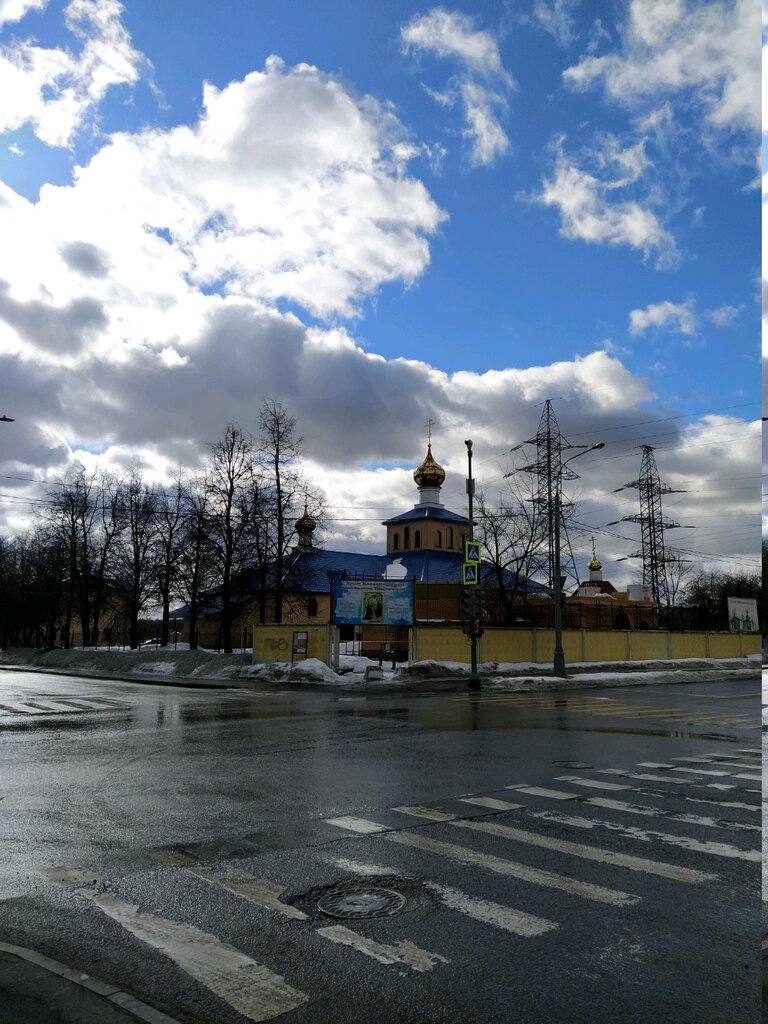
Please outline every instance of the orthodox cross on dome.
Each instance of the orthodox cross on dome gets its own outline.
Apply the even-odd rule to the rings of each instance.
[[[428,432],[428,445],[431,446],[431,434],[432,426],[435,425],[435,420],[434,422],[430,416],[425,424],[427,428]]]

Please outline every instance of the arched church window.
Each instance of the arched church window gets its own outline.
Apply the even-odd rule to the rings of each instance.
[[[453,527],[447,527],[447,547],[452,550],[454,544],[453,531]]]
[[[436,530],[434,536],[434,546],[439,549],[442,545],[441,530]]]
[[[307,613],[308,617],[316,617],[318,613],[318,604],[316,598],[309,598],[307,602]]]
[[[404,538],[403,545],[404,549],[410,549],[410,531],[409,527],[404,527]]]
[[[416,529],[414,533],[414,548],[418,550],[421,546],[421,539],[420,530]]]
[[[395,532],[393,535],[393,550],[399,550],[399,533]]]

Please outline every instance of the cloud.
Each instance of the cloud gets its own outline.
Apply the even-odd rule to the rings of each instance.
[[[131,349],[146,345],[158,349],[194,336],[210,295],[233,296],[263,304],[296,303],[317,317],[354,316],[363,300],[389,282],[414,283],[429,264],[429,238],[446,218],[420,181],[406,174],[406,160],[415,152],[404,128],[388,108],[369,97],[355,98],[338,81],[304,64],[290,70],[272,58],[263,70],[221,89],[205,86],[203,112],[196,124],[113,136],[67,186],[44,186],[35,204],[0,185],[0,278],[9,281],[13,298],[20,302],[45,301],[61,307],[74,297],[93,298],[110,310],[110,326],[101,348],[119,363]]]
[[[102,305],[91,298],[83,297],[72,300],[62,308],[37,300],[24,303],[14,300],[8,293],[8,284],[0,279],[0,320],[16,331],[19,336],[41,349],[64,354],[66,356],[76,355],[82,351],[87,342],[107,326],[108,318]]]
[[[5,23],[18,22],[30,11],[44,9],[49,0],[0,0],[0,28]]]
[[[641,334],[650,328],[665,328],[669,330],[674,330],[691,337],[696,331],[696,320],[693,301],[689,300],[683,303],[674,303],[670,301],[665,301],[648,305],[644,310],[638,309],[630,311],[630,334],[635,335]]]
[[[419,50],[432,53],[441,58],[453,58],[459,62],[460,71],[444,91],[427,90],[442,106],[450,106],[458,100],[463,106],[465,127],[462,134],[470,141],[470,161],[473,166],[488,166],[510,149],[510,142],[499,120],[507,108],[507,95],[514,85],[513,79],[503,66],[497,42],[490,33],[475,29],[473,19],[458,12],[452,12],[438,6],[424,15],[416,16],[400,29],[404,53]]]
[[[717,326],[726,326],[732,323],[738,317],[742,310],[743,306],[722,305],[721,307],[708,311],[708,318]]]
[[[657,102],[660,97],[680,93],[702,108],[710,125],[719,130],[756,129],[759,119],[761,66],[757,43],[759,33],[757,5],[751,0],[720,0],[708,3],[689,3],[684,0],[631,0],[620,50],[600,56],[589,56],[564,71],[565,83],[577,89],[585,89],[597,82],[602,83],[609,97],[628,106]]]
[[[50,146],[67,147],[109,90],[120,85],[132,85],[137,82],[146,59],[132,47],[130,36],[121,22],[122,6],[117,0],[70,0],[64,11],[67,28],[81,43],[78,54],[68,49],[40,47],[31,40],[11,42],[0,49],[0,95],[4,96],[0,116],[0,133],[13,131],[28,123],[39,139]],[[0,9],[0,22],[13,20],[44,4],[20,1],[6,4]]]
[[[577,36],[574,17],[572,12],[579,6],[581,0],[534,0],[533,16],[536,23],[555,38],[559,45],[565,47],[574,41]]]
[[[612,194],[635,181],[641,171],[636,167],[632,169],[630,160],[619,161],[626,176],[617,179],[599,178],[576,165],[559,146],[554,176],[543,181],[542,190],[536,199],[541,205],[554,207],[560,212],[561,222],[560,232],[564,237],[596,244],[625,245],[642,252],[646,258],[655,251],[658,266],[668,266],[676,260],[674,240],[649,206],[636,199],[615,199]],[[644,151],[632,146],[624,155],[642,153],[644,158]],[[615,163],[617,153],[612,158]]]

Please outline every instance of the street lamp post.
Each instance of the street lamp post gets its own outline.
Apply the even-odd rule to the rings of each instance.
[[[554,621],[555,641],[553,663],[553,671],[556,676],[567,677],[562,634],[562,612],[563,580],[561,576],[561,494],[562,472],[566,465],[584,454],[604,447],[604,442],[600,442],[590,446],[580,446],[584,449],[560,464],[555,483],[554,508],[554,598],[555,602],[554,611]]]
[[[481,681],[478,672],[476,620],[477,615],[476,596],[476,587],[471,585],[468,589],[469,607],[470,666],[469,688],[474,689],[480,689]],[[472,450],[473,444],[472,440],[466,440],[468,463],[468,472],[466,484],[469,518],[468,536],[471,543],[474,539],[473,530],[473,507],[474,481],[472,475]]]

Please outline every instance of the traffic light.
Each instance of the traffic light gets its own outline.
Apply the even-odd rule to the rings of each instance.
[[[463,588],[461,592],[461,617],[466,624],[470,619],[470,603],[471,599],[469,589]]]

